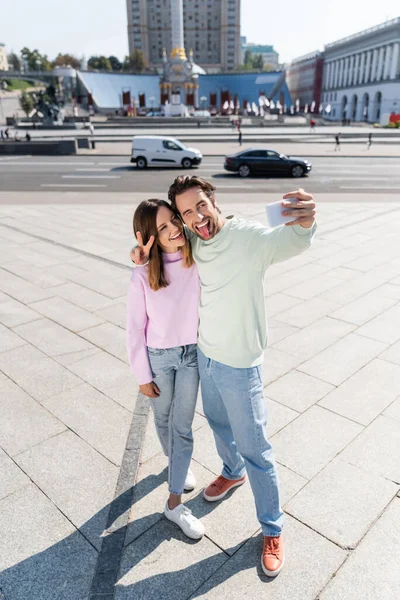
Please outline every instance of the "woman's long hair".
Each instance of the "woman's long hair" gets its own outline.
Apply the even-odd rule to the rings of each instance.
[[[180,219],[178,213],[174,211],[169,203],[163,200],[157,199],[148,199],[140,203],[135,211],[133,219],[133,227],[135,237],[137,232],[141,232],[144,244],[147,244],[152,234],[156,239],[150,250],[148,269],[148,277],[150,288],[156,291],[169,285],[165,275],[163,258],[162,257],[162,249],[159,243],[159,239],[156,221],[159,208],[163,206],[167,208]],[[187,268],[191,267],[194,263],[190,242],[187,237],[182,223],[182,232],[186,240],[185,245],[181,248],[183,259],[183,266]]]

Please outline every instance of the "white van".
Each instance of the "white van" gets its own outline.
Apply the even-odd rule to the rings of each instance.
[[[177,139],[159,136],[134,136],[132,142],[132,151],[131,162],[136,164],[139,169],[143,169],[148,166],[169,167],[182,167],[187,169],[200,164],[202,159],[202,153],[196,148],[188,147]]]

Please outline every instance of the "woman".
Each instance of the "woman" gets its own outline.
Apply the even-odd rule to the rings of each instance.
[[[181,502],[182,491],[194,489],[196,481],[189,467],[193,449],[192,425],[197,397],[199,380],[197,360],[197,349],[198,307],[200,291],[197,269],[193,260],[190,243],[186,238],[181,220],[165,200],[150,199],[142,202],[135,211],[133,225],[139,247],[150,252],[147,266],[133,269],[129,288],[127,310],[127,345],[130,365],[139,384],[140,392],[150,398],[157,432],[163,451],[169,459],[168,477],[169,495],[164,512],[166,517],[177,524],[189,538],[198,539],[204,535],[204,526]]]

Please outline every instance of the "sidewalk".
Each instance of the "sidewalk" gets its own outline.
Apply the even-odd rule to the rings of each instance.
[[[397,600],[400,596],[400,323],[400,201],[388,207],[373,196],[367,205],[356,196],[343,197],[343,201],[319,203],[319,230],[315,245],[302,255],[270,269],[265,286],[270,338],[265,357],[265,395],[269,413],[268,431],[277,456],[286,525],[287,560],[283,572],[273,581],[263,576],[260,565],[261,535],[248,482],[219,504],[208,505],[201,496],[202,489],[220,472],[220,462],[199,400],[195,420],[195,448],[192,466],[199,484],[186,498],[187,504],[206,526],[206,535],[199,543],[188,540],[161,514],[166,496],[166,460],[161,452],[146,401],[139,396],[127,363],[124,330],[126,297],[130,268],[127,254],[131,244],[132,205],[119,203],[118,193],[109,204],[85,204],[86,195],[70,194],[71,204],[57,203],[62,196],[53,194],[52,204],[0,205],[0,399],[2,422],[0,437],[0,600],[159,600],[271,598],[279,600]],[[263,204],[230,202],[227,194],[222,204],[223,213],[264,221]]]

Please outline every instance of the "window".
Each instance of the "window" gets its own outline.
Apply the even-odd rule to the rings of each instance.
[[[163,143],[163,147],[169,150],[173,150],[180,151],[183,149],[175,143],[171,141],[167,140],[166,142],[164,139]]]

